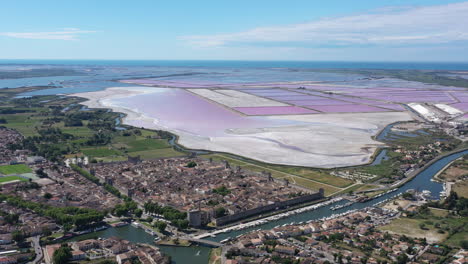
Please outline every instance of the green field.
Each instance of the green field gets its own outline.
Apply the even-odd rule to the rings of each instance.
[[[133,152],[150,150],[155,149],[169,148],[170,146],[166,140],[158,139],[143,139],[141,140],[137,140],[127,143],[129,146],[128,152]]]
[[[383,231],[387,231],[398,234],[405,235],[412,237],[425,237],[430,241],[435,241],[440,242],[452,247],[460,247],[460,242],[468,237],[468,218],[460,218],[444,215],[442,210],[424,218],[412,218],[402,217],[394,220],[389,224],[378,228]],[[420,224],[425,224],[425,230],[420,228]],[[430,212],[435,212],[432,208]],[[443,233],[438,231],[443,229]]]
[[[8,165],[0,166],[0,174],[8,175],[11,174],[16,174],[29,173],[33,171],[27,166],[23,164],[17,164],[15,165]]]
[[[2,124],[6,127],[10,128],[15,129],[25,136],[24,137],[37,135],[36,127],[38,127],[43,119],[43,117],[36,117],[31,115],[35,113],[26,113],[22,114],[8,114],[2,115],[2,118],[6,118],[7,124]]]
[[[287,179],[291,183],[316,191],[321,188],[323,188],[327,196],[342,190],[341,186],[348,186],[353,183],[351,181],[327,174],[318,170],[297,167],[283,166],[278,166],[254,162],[239,160],[223,154],[213,154],[201,156],[207,159],[211,158],[215,161],[220,161],[227,160],[231,166],[239,166],[244,169],[255,172],[261,172],[265,171],[271,173],[272,177],[279,179]]]
[[[22,181],[27,181],[27,179],[17,176],[7,176],[3,177],[0,177],[0,183],[5,183],[15,181],[17,180]]]
[[[171,157],[183,156],[186,154],[173,150],[175,149],[169,148],[165,148],[161,149],[156,149],[152,150],[140,151],[130,153],[130,156],[139,156],[143,159],[154,159],[158,158]]]
[[[97,157],[98,157],[119,156],[123,154],[121,152],[111,148],[103,147],[97,147],[99,148],[94,148],[82,149],[83,154],[92,158]]]
[[[284,177],[285,174],[292,175],[311,180],[325,184],[332,185],[339,188],[343,188],[352,185],[353,181],[339,177],[331,175],[324,170],[309,168],[289,166],[276,165],[268,164],[263,163],[254,161],[247,161],[239,160],[223,154],[204,155],[207,158],[211,157],[216,161],[226,160],[233,165],[244,167],[247,169],[255,171],[266,171],[271,172],[273,177]]]

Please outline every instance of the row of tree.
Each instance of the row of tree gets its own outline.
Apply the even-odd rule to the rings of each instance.
[[[162,215],[165,219],[169,220],[173,225],[180,229],[186,229],[188,226],[187,213],[185,212],[181,212],[174,208],[169,206],[162,206],[157,203],[154,203],[150,201],[144,204],[144,210],[146,213]]]
[[[52,218],[59,224],[64,225],[74,225],[79,228],[85,226],[92,224],[92,223],[101,222],[105,216],[104,213],[98,211],[94,209],[81,208],[73,207],[64,207],[60,208],[47,205],[24,200],[18,197],[0,194],[0,202],[5,201],[14,206],[22,208],[31,210],[40,215]]]

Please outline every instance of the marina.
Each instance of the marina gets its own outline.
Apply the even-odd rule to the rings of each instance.
[[[199,239],[210,240],[222,243],[226,243],[232,239],[253,231],[263,229],[271,229],[275,227],[296,224],[309,223],[315,220],[335,218],[344,214],[368,207],[381,205],[411,189],[416,190],[421,190],[432,199],[439,199],[439,194],[443,189],[442,184],[431,180],[432,178],[449,163],[467,154],[468,154],[468,149],[460,152],[444,157],[433,163],[411,180],[399,187],[388,191],[362,203],[356,202],[352,204],[347,200],[340,197],[336,198],[317,204],[261,219],[225,228],[212,232],[193,236],[194,239]],[[157,238],[137,227],[137,223],[117,228],[112,227],[101,231],[90,233],[72,238],[73,241],[85,239],[91,237],[103,237],[118,236],[133,242],[154,244]],[[207,259],[210,251],[208,247],[193,246],[189,247],[160,246],[162,251],[170,255],[175,263],[184,263],[188,260],[195,264],[207,263]],[[337,209],[331,211],[332,207]]]

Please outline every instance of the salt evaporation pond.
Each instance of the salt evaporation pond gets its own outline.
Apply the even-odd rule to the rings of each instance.
[[[225,129],[240,128],[254,128],[258,127],[283,125],[287,123],[293,124],[301,122],[287,122],[279,120],[270,120],[260,117],[246,117],[214,103],[208,101],[190,93],[182,89],[172,88],[154,88],[154,93],[148,94],[143,94],[122,98],[112,100],[112,104],[138,112],[157,119],[157,125],[163,127],[173,130],[183,131],[192,134],[205,137],[212,136],[226,136]],[[139,123],[135,120],[127,120],[131,123]]]
[[[181,88],[131,87],[127,88],[117,87],[98,92],[77,94],[90,100],[85,103],[89,107],[111,108],[115,111],[127,113],[124,123],[132,126],[167,130],[179,136],[179,143],[188,148],[231,153],[265,162],[289,165],[310,166],[328,168],[363,164],[367,162],[375,149],[383,144],[370,138],[390,123],[405,120],[412,120],[406,112],[392,112],[382,108],[379,113],[319,114],[312,109],[307,109],[293,106],[277,107],[230,108]],[[363,111],[364,105],[348,105]],[[239,112],[250,114],[260,116],[246,116]]]

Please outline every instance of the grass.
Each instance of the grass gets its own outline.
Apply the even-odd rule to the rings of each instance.
[[[165,140],[159,139],[141,139],[143,140],[138,140],[127,143],[129,146],[128,152],[134,152],[150,150],[157,149],[168,148],[170,147],[169,143]]]
[[[0,183],[6,183],[14,181],[27,181],[27,179],[17,176],[6,176],[4,177],[0,177]]]
[[[393,220],[390,224],[377,228],[383,231],[387,231],[391,233],[413,237],[418,238],[426,238],[430,242],[441,242],[447,238],[447,233],[442,234],[438,233],[436,229],[430,226],[426,225],[428,228],[428,230],[422,230],[419,225],[425,223],[426,219],[412,219],[403,217]]]
[[[300,186],[303,187],[317,191],[319,190],[317,189],[323,188],[325,192],[325,196],[328,196],[332,194],[341,190],[341,189],[315,182],[311,181],[310,180],[295,176],[290,176],[290,182]]]
[[[410,218],[404,217],[393,220],[390,224],[378,228],[383,231],[387,231],[398,234],[413,237],[425,237],[430,242],[440,242],[452,247],[460,247],[460,242],[468,237],[468,218],[464,217],[455,217],[448,214],[446,210],[431,209],[432,214],[428,215],[423,218]],[[425,224],[425,230],[420,228],[420,224]],[[438,230],[444,230],[444,233],[439,233]],[[439,228],[435,226],[439,224]]]
[[[297,185],[316,190],[320,188],[324,188],[326,194],[330,194],[340,190],[340,189],[350,185],[354,182],[343,178],[331,175],[321,170],[290,166],[285,166],[266,164],[260,162],[239,160],[223,154],[213,154],[209,155],[203,155],[204,158],[211,158],[215,161],[220,161],[227,160],[231,166],[239,166],[244,169],[256,172],[261,172],[265,171],[271,173],[272,177],[280,179],[289,177],[290,182],[296,182]]]
[[[65,127],[63,122],[60,122],[54,125],[54,127],[56,127],[60,128],[63,132],[64,133],[70,134],[77,137],[88,137],[92,136],[95,132],[87,127],[87,125],[86,127],[87,121],[83,121],[83,126],[69,127]]]
[[[171,148],[165,148],[161,149],[149,150],[142,151],[132,152],[130,156],[139,156],[143,159],[153,159],[167,157],[172,157],[183,156],[186,154],[177,151]]]
[[[100,148],[96,148],[82,149],[83,154],[90,157],[94,158],[95,157],[103,157],[116,156],[120,156],[123,154],[122,153],[114,149],[105,147],[98,147]]]
[[[468,224],[466,223],[465,222],[463,229],[463,231],[459,232],[456,233],[449,237],[444,243],[445,244],[451,247],[457,247],[457,248],[461,247],[461,241],[466,240],[468,236]]]
[[[221,264],[221,260],[222,248],[213,248],[215,249],[211,249],[209,257],[209,264]]]
[[[435,216],[438,217],[447,217],[449,213],[449,211],[444,209],[434,208],[430,208],[431,213]]]
[[[378,188],[380,186],[369,184],[362,184],[364,185],[360,185],[352,191],[357,192],[365,191]]]
[[[109,157],[97,157],[96,159],[97,161],[108,162],[126,161],[129,159],[125,156],[111,156]]]
[[[37,117],[31,116],[36,113],[22,113],[20,114],[8,114],[2,115],[2,118],[5,118],[7,120],[7,124],[2,124],[6,127],[14,129],[18,131],[26,137],[31,136],[37,135],[36,127],[40,125],[43,118],[44,117]]]
[[[458,182],[453,185],[452,188],[458,195],[463,197],[468,198],[468,182],[466,181],[461,181],[463,182]]]
[[[8,165],[0,166],[0,173],[5,175],[14,174],[30,173],[33,171],[29,167],[23,164],[18,164],[14,165]]]

